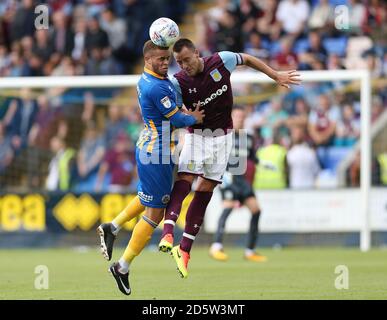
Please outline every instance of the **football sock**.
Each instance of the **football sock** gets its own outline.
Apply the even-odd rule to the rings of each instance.
[[[167,233],[173,234],[174,227],[180,213],[183,201],[190,192],[191,190],[191,185],[188,181],[184,180],[179,180],[175,182],[175,183],[171,193],[171,199],[167,207],[165,212],[163,232],[161,237],[164,237]]]
[[[112,229],[112,232],[116,235],[121,228],[124,223],[127,222],[141,214],[145,209],[144,205],[142,205],[138,196],[136,196],[124,209],[121,213],[119,213],[112,222],[112,223],[115,228],[114,232]]]
[[[259,219],[261,212],[260,210],[251,215],[249,231],[247,239],[247,248],[252,250],[255,248],[257,239],[258,237],[258,227]]]
[[[223,250],[223,244],[218,242],[214,242],[213,244],[212,242],[211,249],[213,251],[218,251]]]
[[[182,239],[180,243],[180,248],[184,251],[189,253],[196,236],[199,231],[202,224],[207,206],[211,199],[213,192],[206,192],[196,191],[193,199],[188,209],[186,219],[186,223]]]
[[[127,267],[128,269],[130,264],[137,255],[139,255],[151,238],[154,231],[158,224],[154,222],[147,217],[143,216],[136,225],[133,231],[131,238],[127,247],[123,255],[120,260],[126,262],[128,266]],[[120,273],[121,271],[121,266],[123,268],[120,262]],[[127,271],[122,273],[128,272]]]
[[[218,243],[222,243],[224,234],[225,226],[227,219],[231,212],[232,212],[233,208],[224,208],[224,209],[219,219],[218,223],[218,227],[214,238],[214,242]]]

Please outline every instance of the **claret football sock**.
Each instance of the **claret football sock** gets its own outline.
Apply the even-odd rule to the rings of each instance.
[[[213,192],[206,192],[196,191],[193,199],[188,209],[186,219],[186,223],[182,239],[180,243],[180,248],[185,252],[189,253],[196,236],[199,231],[202,224],[207,206],[211,199]]]
[[[173,189],[171,193],[171,199],[167,207],[165,212],[163,232],[161,238],[163,238],[167,233],[173,234],[174,227],[180,213],[183,201],[190,192],[191,190],[191,185],[188,181],[184,180],[179,180],[175,182]]]

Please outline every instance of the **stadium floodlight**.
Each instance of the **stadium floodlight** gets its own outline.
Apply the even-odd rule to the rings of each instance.
[[[308,71],[300,72],[302,82],[309,82],[343,81],[360,80],[361,128],[361,135],[360,139],[361,153],[361,209],[362,222],[360,228],[360,249],[367,252],[371,246],[370,215],[370,202],[369,204],[371,181],[371,136],[370,132],[371,120],[371,82],[369,70],[325,70],[323,71]],[[26,77],[0,78],[0,90],[4,89],[37,88],[49,88],[58,87],[75,88],[85,87],[90,88],[127,87],[136,86],[140,75],[123,75],[119,76],[86,76],[64,77]],[[242,73],[234,72],[231,77],[232,83],[267,83],[274,81],[262,73],[252,72],[244,72]]]

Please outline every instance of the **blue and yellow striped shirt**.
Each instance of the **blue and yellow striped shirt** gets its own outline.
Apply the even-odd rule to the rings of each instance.
[[[137,85],[137,93],[145,128],[143,130],[137,142],[137,147],[141,150],[145,148],[148,153],[152,153],[156,152],[161,153],[161,150],[165,150],[174,147],[174,143],[171,141],[172,127],[169,120],[179,110],[176,104],[176,92],[173,84],[167,77],[163,77],[146,68],[145,69]]]

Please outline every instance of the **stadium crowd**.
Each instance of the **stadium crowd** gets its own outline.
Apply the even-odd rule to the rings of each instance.
[[[126,191],[135,189],[136,182],[134,154],[135,142],[142,128],[141,114],[135,101],[124,102],[116,98],[124,90],[68,90],[60,88],[41,92],[24,89],[13,92],[4,92],[0,97],[0,188],[41,188],[49,190],[102,191]],[[387,85],[383,80],[387,75],[387,6],[383,0],[216,0],[211,8],[195,13],[196,41],[202,55],[225,50],[250,53],[279,70],[334,70],[368,68],[371,72],[373,81],[372,122],[376,123],[387,108]],[[152,21],[161,16],[168,16],[180,24],[191,3],[199,1],[81,0],[38,1],[50,7],[50,29],[36,30],[34,26],[36,0],[5,0],[0,2],[0,77],[127,74],[132,72],[141,55],[142,44],[148,38],[147,31]],[[257,151],[277,144],[283,157],[280,171],[270,179],[283,181],[264,188],[308,188],[340,185],[338,175],[338,164],[353,150],[360,136],[360,100],[358,87],[349,82],[333,81],[324,83],[307,83],[291,90],[275,89],[270,85],[235,85],[236,103],[244,105],[248,113],[245,128],[255,135]],[[373,157],[373,184],[387,185],[387,147],[385,143]],[[360,160],[357,154],[346,170],[345,183],[351,186],[359,185]],[[349,19],[341,19],[338,5],[345,5]],[[255,98],[255,104],[245,100],[247,96]],[[176,70],[176,65],[172,63],[170,73]],[[255,187],[260,188],[259,182],[255,180]],[[271,151],[264,154],[276,156]]]

